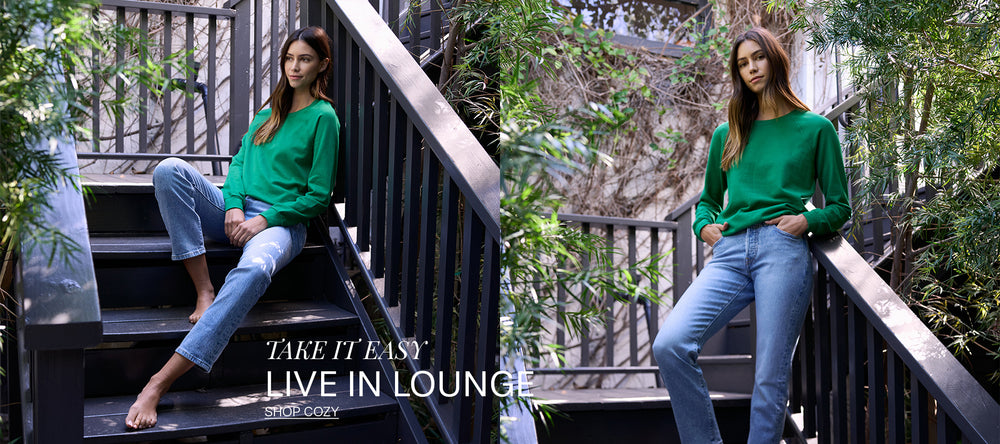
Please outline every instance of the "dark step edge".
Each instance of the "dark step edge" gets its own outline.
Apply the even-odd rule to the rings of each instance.
[[[319,395],[315,383],[310,396],[298,396],[269,398],[265,396],[266,386],[227,387],[202,391],[169,392],[162,401],[158,413],[158,424],[152,428],[136,431],[125,430],[124,422],[128,409],[135,400],[134,395],[86,399],[84,410],[84,439],[90,442],[101,443],[145,441],[237,432],[262,428],[314,422],[336,426],[338,420],[391,412],[397,409],[397,401],[391,394],[385,393],[375,396],[368,394],[364,397],[348,396],[348,376],[328,379],[335,382],[337,397],[323,397]],[[336,418],[318,419],[304,417],[305,407],[338,407]],[[267,407],[287,407],[300,406],[298,417],[267,416]],[[182,407],[164,408],[164,402],[176,404],[182,403]],[[230,404],[223,407],[221,403]]]
[[[354,325],[358,323],[357,316],[331,303],[311,301],[298,301],[275,303],[259,303],[252,309],[235,334],[248,334],[272,331],[288,331]],[[104,342],[124,342],[183,338],[193,326],[186,319],[194,307],[174,307],[170,308],[157,308],[114,310],[102,310]],[[289,319],[289,314],[319,312],[326,316],[316,319]],[[137,327],[129,329],[129,325]]]
[[[670,395],[665,388],[647,389],[576,389],[556,390],[532,390],[533,403],[537,405],[544,404],[563,412],[575,411],[669,409],[671,405]],[[743,393],[715,391],[709,391],[713,405],[717,407],[734,407],[744,406],[749,407],[751,395]]]
[[[131,236],[122,235],[116,236],[108,236],[101,235],[90,237],[91,251],[94,258],[98,260],[119,259],[171,259],[171,248],[169,239],[166,235],[154,236],[145,235]],[[240,257],[243,249],[229,245],[209,242],[206,246],[206,257]],[[324,252],[324,247],[318,244],[306,243],[301,254],[315,254]]]

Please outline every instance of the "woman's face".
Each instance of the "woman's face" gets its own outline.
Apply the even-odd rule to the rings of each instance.
[[[741,78],[751,91],[757,94],[762,92],[770,77],[770,69],[769,64],[764,52],[756,42],[752,40],[746,40],[740,44],[737,50],[737,65]]]
[[[318,75],[326,66],[327,60],[320,60],[315,50],[305,42],[301,40],[296,40],[291,43],[286,54],[284,61],[284,70],[290,86],[296,90],[304,89],[308,90]]]

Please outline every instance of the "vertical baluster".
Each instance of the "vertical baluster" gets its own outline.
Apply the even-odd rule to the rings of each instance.
[[[650,303],[646,314],[648,318],[647,321],[647,327],[650,340],[650,344],[655,339],[659,327],[658,320],[659,304],[654,304]],[[659,229],[654,227],[650,231],[650,253],[651,257],[656,257],[659,253]],[[659,289],[659,278],[653,278],[650,284],[653,294],[660,296]],[[662,263],[659,259],[657,262],[659,268]]]
[[[263,45],[264,39],[262,25],[263,20],[259,19],[263,14],[261,0],[255,0],[253,4],[254,24],[254,42],[253,46],[254,50],[253,65],[253,69],[251,77],[252,81],[254,102],[253,109],[258,111],[262,104],[262,94],[263,76],[262,69]]]
[[[615,297],[611,292],[605,292],[604,297],[604,304],[606,308],[605,315],[605,365],[609,367],[614,367],[614,350],[615,346],[614,335],[615,313],[614,315]],[[608,266],[607,272],[611,272],[615,266],[615,259],[613,254],[615,245],[614,229],[614,225],[606,223],[605,228],[606,249],[605,253]]]
[[[628,315],[629,317],[629,343],[630,351],[629,353],[631,366],[638,366],[638,341],[637,318],[637,306],[638,300],[633,299],[628,305],[629,309]],[[638,284],[638,276],[630,270],[634,270],[636,263],[637,248],[636,243],[636,228],[633,224],[628,227],[628,261],[630,272],[636,284]]]
[[[816,424],[817,437],[820,443],[829,443],[830,431],[830,406],[828,401],[830,389],[832,383],[830,349],[830,321],[828,307],[829,296],[833,289],[833,285],[828,284],[826,272],[816,273],[816,279],[814,297],[812,305],[815,322],[815,351],[816,355],[815,368],[818,372],[819,376],[816,381],[815,390],[817,397]]]
[[[401,28],[399,19],[400,11],[400,0],[388,0],[387,14],[388,20],[388,26],[396,36],[400,36],[400,30]]]
[[[298,0],[289,0],[287,3],[288,6],[287,11],[288,11],[286,29],[290,33],[300,27],[296,23],[297,9],[296,11]]]
[[[704,269],[705,251],[704,253],[705,244],[704,242],[700,242],[695,238],[691,239],[695,245],[695,255],[696,267],[694,271],[694,275],[700,274],[700,271]]]
[[[441,44],[442,36],[441,32],[443,24],[443,10],[444,8],[441,0],[431,0],[430,33],[430,49],[432,52],[441,49]]]
[[[566,344],[565,331],[566,326],[563,317],[565,313],[565,305],[567,297],[565,288],[562,284],[557,284],[557,309],[556,307],[557,315],[556,320],[558,325],[556,333],[556,344],[564,348]],[[562,362],[560,361],[553,364],[562,367]],[[559,268],[565,267],[565,263],[560,263]]]
[[[408,125],[406,145],[407,149],[404,176],[404,208],[401,296],[401,326],[405,336],[412,336],[414,331],[414,315],[417,284],[417,261],[419,254],[419,244],[418,240],[420,216],[419,211],[419,201],[421,165],[421,152],[422,142],[420,134],[413,126]],[[463,276],[473,270],[466,270],[462,267]]]
[[[356,46],[344,25],[338,21],[333,21],[334,27],[336,54],[333,61],[341,68],[334,70],[336,102],[338,116],[342,119],[341,141],[345,143],[341,145],[338,164],[346,166],[337,172],[337,183],[342,185],[336,197],[345,198],[348,203],[347,208],[355,208],[357,191],[355,185],[351,180],[354,176],[353,171],[348,170],[354,166],[353,158],[358,146],[350,144],[353,139],[351,135],[359,129],[354,127],[354,121],[355,115],[350,111],[358,105],[356,100],[352,101],[348,91],[356,87],[354,83],[356,76],[352,74],[357,66],[357,55],[351,52]],[[355,215],[352,211],[346,211],[344,219],[347,226],[356,226]]]
[[[124,119],[122,113],[118,113],[115,117],[115,152],[120,153],[124,153]],[[124,81],[122,76],[117,76],[116,81],[115,98],[117,103],[122,103],[124,96],[125,88]],[[124,42],[116,41],[116,63],[119,67],[124,64],[125,54]],[[118,27],[125,27],[125,7],[118,7],[116,10],[116,21]]]
[[[280,25],[280,13],[279,2],[273,0],[270,4],[271,15],[270,18],[270,55],[269,59],[270,73],[269,89],[272,90],[276,87],[283,69],[283,62],[280,58],[280,51],[284,41],[281,35],[279,27]],[[258,20],[262,20],[263,14],[258,14]],[[292,29],[286,29],[286,35],[291,33]]]
[[[868,380],[869,384],[868,395],[868,405],[869,443],[885,443],[885,368],[882,354],[883,342],[881,337],[871,323],[866,323],[866,330],[868,357]]]
[[[928,428],[929,416],[929,408],[927,391],[919,381],[919,380],[911,371],[910,378],[911,434],[911,442],[914,444],[926,444],[930,442],[930,437]]]
[[[952,444],[958,442],[961,433],[954,421],[950,419],[945,411],[939,404],[937,410],[937,444]]]
[[[140,82],[139,89],[139,109],[138,130],[139,140],[138,153],[147,153],[148,135],[148,98],[149,92],[148,88],[144,83]],[[140,19],[140,36],[143,40],[148,39],[149,35],[148,16],[148,9],[142,9],[139,11]],[[140,63],[144,65],[147,61],[146,47],[140,51]]]
[[[803,384],[804,404],[804,421],[803,434],[808,437],[816,436],[817,427],[816,423],[818,398],[818,393],[816,393],[817,382],[816,371],[816,364],[815,335],[818,334],[813,317],[807,314],[803,328],[803,334],[800,339],[799,345],[802,349],[803,364],[802,368],[804,372]]]
[[[230,155],[235,155],[239,150],[241,143],[241,139],[248,129],[250,114],[250,101],[248,92],[250,88],[250,42],[251,38],[249,22],[251,19],[250,2],[241,2],[236,5],[236,18],[230,21],[230,40],[232,71],[230,85],[230,120],[229,149]]]
[[[498,352],[499,308],[500,264],[500,245],[486,234],[485,239],[485,252],[483,256],[484,270],[482,298],[481,302],[482,312],[480,316],[481,323],[479,331],[477,360],[482,366],[480,370],[491,376],[496,370],[495,360]],[[486,397],[476,394],[475,402],[474,434],[470,442],[487,442],[490,436],[493,414],[493,390],[486,389]],[[519,392],[515,390],[513,395],[517,396]]]
[[[171,88],[167,87],[163,93],[163,100],[162,111],[163,117],[161,147],[161,153],[172,153],[171,145],[172,133],[172,97]],[[163,16],[164,26],[163,30],[164,40],[164,58],[168,57],[172,52],[172,27],[173,19],[171,11],[164,11]],[[164,76],[168,79],[172,77],[172,69],[169,65],[165,65],[164,70]]]
[[[92,85],[91,86],[92,93],[91,104],[91,130],[92,152],[100,152],[100,128],[101,112],[100,103],[101,81],[97,67],[100,66],[100,54],[96,46],[91,52]],[[92,17],[96,22],[100,17],[99,9],[95,8],[92,13]]]
[[[904,367],[902,362],[893,351],[892,349],[887,347],[887,362],[888,376],[887,380],[888,394],[888,443],[895,443],[904,442],[905,438],[905,414],[904,391],[905,387],[904,376]]]
[[[186,60],[187,66],[185,88],[186,132],[186,152],[193,155],[196,151],[195,144],[195,131],[194,127],[195,123],[194,96],[196,76],[197,72],[194,69],[194,15],[188,12],[185,16],[185,48],[188,53]]]
[[[378,77],[371,63],[366,59],[362,57],[363,65],[361,83],[362,97],[359,108],[361,109],[360,120],[362,128],[359,132],[361,137],[358,173],[361,177],[359,192],[358,227],[357,242],[362,251],[370,251],[372,181],[373,183],[372,171],[374,146],[373,141],[374,124],[373,113],[374,91],[378,82]]]
[[[385,273],[385,239],[387,226],[386,219],[388,164],[389,166],[390,126],[390,112],[394,108],[390,100],[387,86],[379,79],[376,84],[376,90],[374,122],[373,176],[374,180],[374,193],[372,203],[373,220],[372,241],[372,271],[375,277],[383,277]]]
[[[438,201],[440,170],[440,164],[430,149],[423,149],[423,183],[421,189],[421,200],[420,261],[419,265],[420,273],[417,297],[419,301],[417,320],[417,341],[429,341],[432,333],[433,321],[433,305],[435,281],[433,272],[435,268],[435,245],[434,241],[437,233]],[[419,368],[424,369],[429,367],[429,354],[423,353],[420,357]],[[492,281],[486,283],[492,285]]]
[[[849,430],[850,442],[855,443],[864,442],[865,434],[865,410],[864,406],[866,379],[865,374],[865,332],[863,324],[864,317],[853,303],[848,300],[848,317],[847,322],[849,373]]]
[[[443,177],[442,213],[441,218],[442,227],[440,231],[439,246],[439,260],[437,284],[438,303],[436,325],[436,334],[434,338],[435,349],[434,370],[448,374],[452,370],[450,365],[453,316],[456,262],[457,235],[459,211],[459,190],[448,174],[444,172]]]
[[[322,11],[326,11],[322,15],[321,26],[326,30],[330,24],[340,21],[338,19],[335,15],[332,8],[324,7]]]
[[[803,393],[804,385],[803,381],[804,377],[803,363],[806,359],[804,351],[801,347],[797,347],[792,360],[791,379],[789,386],[789,404],[791,413],[801,413],[803,405]]]
[[[207,81],[208,93],[205,98],[206,102],[204,104],[206,115],[206,141],[208,154],[221,154],[221,147],[218,146],[218,125],[215,116],[217,81],[217,23],[217,16],[211,14],[208,18],[209,22],[208,33],[208,68]],[[222,175],[222,171],[221,162],[212,162],[212,174],[217,176]]]
[[[456,366],[456,375],[474,374],[477,324],[477,316],[480,310],[479,303],[481,299],[481,258],[484,251],[483,238],[485,231],[482,223],[471,209],[466,209],[463,226],[463,243],[461,279],[461,293],[459,305],[459,323]],[[455,423],[451,430],[458,430],[459,441],[466,442],[471,438],[471,423],[462,420],[463,413],[471,411],[473,399],[469,396],[459,396],[455,405]],[[441,379],[441,388],[449,385],[450,375],[445,374]],[[460,384],[460,380],[456,380],[454,384]],[[494,358],[490,356],[491,363]]]
[[[848,343],[845,339],[846,335],[845,296],[843,291],[833,280],[828,279],[832,288],[830,294],[831,339],[833,342],[831,346],[831,367],[833,371],[833,376],[831,384],[831,403],[833,422],[831,433],[831,442],[837,443],[844,442],[847,438],[847,403]],[[821,269],[822,274],[827,274],[825,270]]]
[[[388,234],[386,272],[385,293],[389,306],[398,306],[400,283],[400,272],[402,253],[402,224],[403,162],[408,142],[407,131],[411,124],[407,118],[401,106],[393,98],[394,108],[391,118],[391,126],[390,133],[394,135],[390,143],[389,158],[389,180],[387,228]]]
[[[691,211],[683,212],[678,220],[678,228],[675,232],[673,238],[674,249],[673,253],[674,263],[673,295],[675,304],[681,297],[693,280],[692,254],[693,248],[693,233],[690,228],[693,222],[693,215]]]
[[[590,356],[590,347],[589,328],[588,324],[584,324],[581,332],[580,345],[581,349],[580,364],[581,367],[589,366]],[[581,297],[585,307],[588,305],[590,295],[588,288],[581,288]],[[581,260],[581,266],[584,271],[590,270],[590,257],[584,256]],[[590,234],[590,223],[581,223],[581,229],[584,234]]]
[[[348,190],[348,200],[349,204],[346,218],[349,226],[359,226],[361,215],[365,209],[360,196],[364,193],[363,184],[364,175],[360,173],[364,168],[362,152],[363,148],[360,143],[360,134],[364,128],[361,118],[361,88],[359,75],[362,70],[361,62],[365,59],[360,55],[360,48],[354,40],[350,39],[350,45],[349,49],[350,61],[345,73],[348,77],[347,85],[349,89],[348,116],[348,121],[346,125],[349,129],[349,148],[344,152],[348,155],[347,163],[350,167],[348,176],[350,183]],[[346,27],[342,27],[342,32],[346,32]]]

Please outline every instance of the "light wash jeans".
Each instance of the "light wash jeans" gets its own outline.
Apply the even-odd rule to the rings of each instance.
[[[720,239],[713,248],[714,257],[676,303],[654,341],[653,352],[669,395],[679,434],[683,442],[697,444],[722,442],[704,376],[696,361],[704,343],[750,303],[755,301],[757,331],[755,380],[751,403],[749,443],[774,444],[780,441],[784,423],[793,351],[809,304],[812,287],[813,267],[807,241],[783,231],[772,225],[757,224],[743,231]]]
[[[247,242],[237,266],[227,276],[214,301],[180,344],[176,352],[208,372],[239,325],[270,283],[273,275],[299,254],[305,244],[306,230],[303,224],[288,227],[280,226],[266,228]],[[153,184],[161,215],[171,240],[173,260],[187,259],[205,253],[205,240],[229,244],[224,228],[225,208],[222,192],[191,166],[180,159],[170,158],[161,162],[154,171]],[[244,202],[245,218],[249,219],[266,210],[271,205],[248,197]]]

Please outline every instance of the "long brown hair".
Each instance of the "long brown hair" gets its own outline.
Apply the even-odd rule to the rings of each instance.
[[[760,112],[761,106],[757,96],[742,79],[737,62],[739,46],[748,39],[757,43],[763,51],[770,70],[770,76],[761,95],[762,100],[772,105],[780,98],[786,101],[795,109],[810,110],[791,90],[789,78],[789,59],[787,54],[773,35],[765,28],[755,27],[739,35],[733,43],[729,64],[733,87],[733,92],[729,102],[728,112],[729,130],[721,161],[722,170],[726,171],[739,162],[748,139],[750,131]]]
[[[285,58],[291,44],[296,40],[300,40],[308,44],[317,54],[320,61],[329,60],[310,86],[310,92],[313,97],[321,99],[333,104],[333,100],[325,95],[329,75],[332,70],[330,40],[323,28],[313,26],[298,29],[291,33],[283,44],[280,57],[281,77],[271,95],[263,104],[258,112],[270,104],[273,112],[264,123],[255,131],[253,141],[254,145],[261,145],[270,141],[284,122],[291,109],[294,89],[290,87],[284,68]]]

